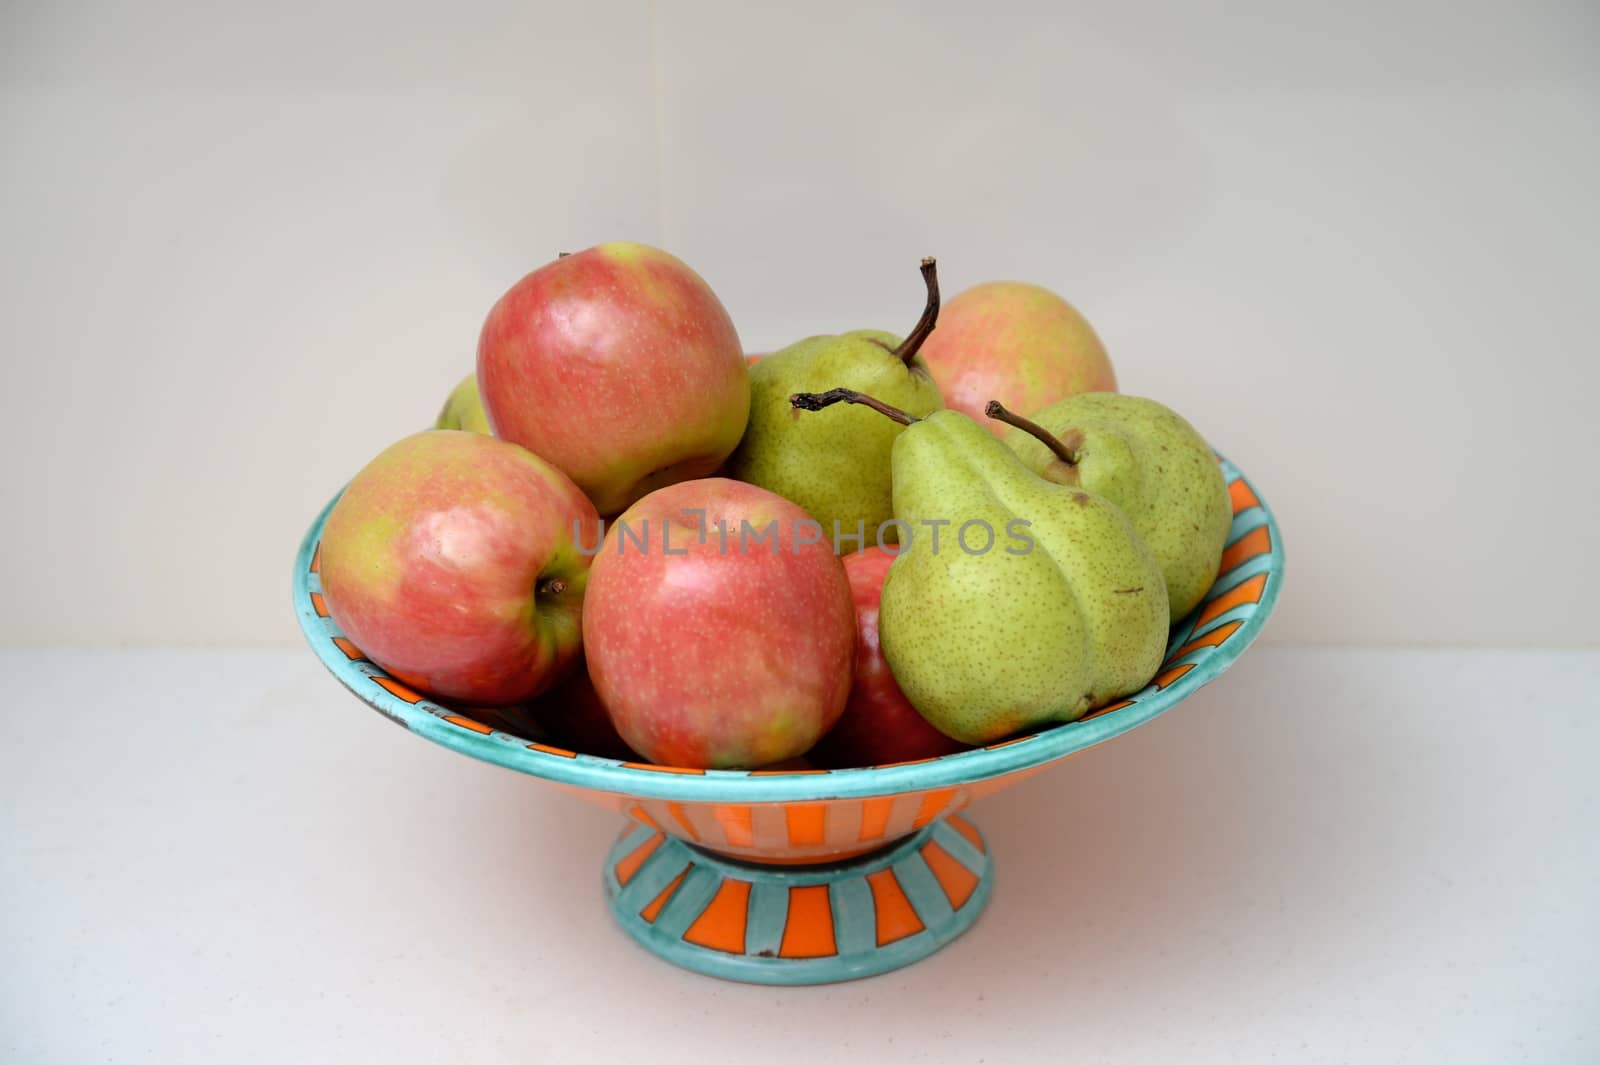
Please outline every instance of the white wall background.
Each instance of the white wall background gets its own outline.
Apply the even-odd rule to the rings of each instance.
[[[937,253],[948,292],[994,276],[1039,280],[1076,302],[1107,340],[1125,388],[1175,405],[1256,478],[1285,525],[1291,580],[1269,638],[1279,642],[1562,645],[1600,643],[1596,397],[1600,397],[1600,11],[1591,3],[1271,3],[1159,6],[1099,0],[1039,4],[663,3],[24,3],[0,7],[0,337],[4,613],[0,644],[187,644],[292,642],[289,563],[304,526],[340,482],[391,440],[426,422],[471,358],[481,318],[504,287],[557,252],[619,237],[659,243],[692,263],[723,296],[752,351],[814,333],[869,325],[904,331],[918,311],[917,257]]]

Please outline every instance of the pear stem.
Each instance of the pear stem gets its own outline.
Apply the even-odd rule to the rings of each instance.
[[[937,276],[936,261],[932,256],[921,260],[920,268],[927,290],[926,303],[921,316],[911,332],[892,353],[909,367],[929,334],[934,330],[940,308],[940,295]]]
[[[985,413],[988,417],[998,420],[1022,430],[1040,441],[1060,460],[1070,466],[1076,466],[1080,458],[1068,446],[1047,429],[1028,418],[1011,412],[996,400],[990,400],[986,406]]]
[[[837,388],[821,393],[797,393],[790,396],[790,403],[796,409],[808,411],[818,411],[840,402],[864,405],[903,425],[911,425],[920,419],[864,393],[844,388]]]

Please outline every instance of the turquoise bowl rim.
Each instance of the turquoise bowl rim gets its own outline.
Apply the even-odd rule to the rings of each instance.
[[[1267,574],[1260,597],[1196,624],[1205,604],[1170,630],[1168,655],[1197,637],[1237,620],[1241,625],[1216,646],[1203,646],[1163,662],[1162,671],[1184,664],[1192,667],[1162,688],[1152,683],[1118,709],[989,746],[920,761],[873,767],[816,771],[676,770],[644,767],[583,753],[558,754],[528,746],[532,740],[496,729],[484,733],[448,720],[462,712],[424,697],[413,704],[376,683],[389,676],[369,660],[351,660],[332,640],[341,634],[331,618],[318,613],[311,595],[320,592],[320,578],[311,569],[325,520],[338,495],[323,508],[302,541],[295,562],[293,600],[301,630],[321,662],[347,688],[369,706],[413,732],[450,749],[493,764],[561,784],[646,799],[717,803],[809,802],[880,797],[939,788],[970,785],[1050,763],[1120,735],[1163,714],[1224,672],[1257,637],[1275,607],[1282,586],[1284,559],[1282,537],[1275,518],[1255,486],[1229,460],[1219,457],[1226,481],[1243,481],[1257,502],[1235,514],[1229,544],[1263,525],[1269,529],[1270,549],[1221,574],[1206,597],[1208,602],[1260,574]]]

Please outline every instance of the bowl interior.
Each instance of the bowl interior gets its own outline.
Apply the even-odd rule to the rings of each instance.
[[[1230,461],[1220,460],[1235,511],[1220,574],[1200,606],[1171,629],[1165,662],[1152,682],[1141,692],[1095,711],[1078,720],[968,751],[914,762],[841,770],[699,770],[627,762],[563,749],[511,732],[414,691],[371,662],[337,628],[321,595],[318,548],[331,501],[308,530],[297,557],[294,578],[295,611],[307,640],[324,665],[363,702],[409,730],[461,753],[585,791],[588,798],[621,808],[642,821],[694,841],[711,834],[731,853],[771,855],[769,843],[783,837],[787,852],[811,843],[813,854],[839,854],[849,825],[840,825],[830,839],[827,815],[813,826],[802,816],[791,826],[792,810],[772,814],[784,822],[764,831],[756,824],[761,809],[728,815],[717,811],[753,804],[830,804],[835,800],[884,800],[877,806],[850,802],[850,820],[860,817],[851,839],[866,844],[895,827],[907,831],[1039,768],[1117,735],[1160,715],[1223,672],[1256,637],[1274,606],[1282,583],[1283,548],[1276,522],[1254,487]]]

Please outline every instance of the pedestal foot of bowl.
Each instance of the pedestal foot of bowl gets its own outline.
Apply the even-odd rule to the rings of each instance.
[[[717,977],[760,984],[790,985],[838,982],[890,971],[924,958],[969,929],[990,897],[993,866],[980,832],[958,814],[936,822],[878,851],[828,865],[765,865],[728,858],[639,825],[626,828],[609,853],[603,876],[609,906],[621,926],[645,948],[679,966]]]

